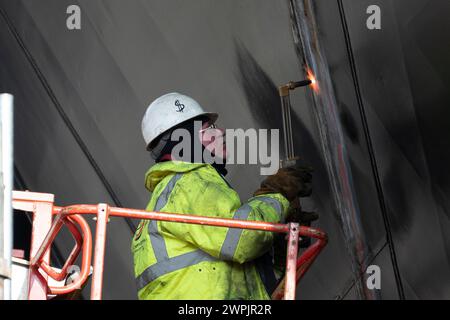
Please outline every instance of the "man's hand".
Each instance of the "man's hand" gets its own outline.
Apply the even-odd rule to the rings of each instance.
[[[288,201],[292,201],[299,197],[306,197],[311,195],[312,191],[312,168],[304,166],[295,166],[297,167],[280,168],[276,174],[268,177],[262,182],[260,187],[254,194],[254,196],[271,193],[281,193]]]
[[[280,193],[287,198],[290,203],[290,207],[286,217],[286,222],[296,222],[304,226],[310,226],[312,222],[320,218],[316,212],[311,212],[303,211],[301,207],[299,197],[307,197],[311,195],[312,191],[312,176],[313,168],[306,166],[295,166],[293,167],[281,168],[276,174],[268,177],[261,183],[261,187],[254,193],[254,196],[270,193]],[[275,266],[284,268],[286,247],[287,246],[285,234],[274,237]],[[311,243],[311,238],[303,238],[300,242],[299,248],[307,248]]]

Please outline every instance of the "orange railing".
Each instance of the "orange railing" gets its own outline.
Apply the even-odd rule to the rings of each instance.
[[[67,294],[81,288],[88,278],[91,266],[92,252],[92,237],[89,226],[82,216],[87,214],[96,215],[97,220],[91,289],[91,299],[100,301],[102,294],[106,230],[109,217],[119,217],[177,222],[222,227],[249,229],[288,234],[288,240],[286,270],[286,275],[272,295],[272,299],[279,299],[294,300],[298,282],[327,243],[327,237],[325,233],[317,229],[300,226],[296,223],[281,224],[207,217],[112,207],[105,204],[91,205],[74,205],[66,207],[60,207],[54,206],[54,195],[40,193],[13,191],[13,208],[33,213],[33,220],[32,239],[30,256],[29,299],[47,299],[48,294],[57,295]],[[52,243],[63,225],[67,225],[76,242],[73,249],[61,271],[57,272],[50,265],[50,248]],[[74,263],[81,251],[82,257],[80,276],[71,284],[60,287],[53,287],[48,285],[49,276],[58,281],[63,280],[67,276],[69,267]],[[316,238],[316,242],[307,249],[298,258],[298,246],[299,236]]]

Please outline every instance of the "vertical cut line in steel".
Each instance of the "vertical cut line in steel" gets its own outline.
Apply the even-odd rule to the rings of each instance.
[[[374,177],[377,193],[385,229],[388,246],[393,267],[398,294],[400,300],[404,300],[405,296],[395,250],[395,247],[392,235],[390,223],[386,205],[384,193],[380,179],[377,163],[374,151],[366,114],[361,92],[357,70],[346,17],[342,0],[337,0],[346,46],[353,81],[358,104],[358,107],[362,123],[371,165],[373,177]]]
[[[330,181],[332,194],[345,240],[345,245],[349,255],[351,267],[357,290],[358,297],[362,299],[378,299],[379,295],[366,287],[365,282],[360,276],[366,269],[367,262],[372,255],[367,245],[361,221],[361,215],[355,191],[349,159],[340,121],[338,115],[338,108],[327,61],[320,42],[320,36],[314,12],[314,1],[308,0],[289,0],[295,46],[299,59],[303,61],[306,71],[312,73],[319,83],[318,88],[311,93],[311,103],[319,134],[323,156]],[[364,275],[364,279],[368,276]]]

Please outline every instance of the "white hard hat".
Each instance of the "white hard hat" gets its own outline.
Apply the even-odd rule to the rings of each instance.
[[[151,143],[157,139],[162,134],[167,131],[188,120],[193,119],[199,116],[207,116],[214,123],[217,119],[219,114],[213,113],[205,112],[198,102],[188,96],[178,93],[168,93],[158,98],[150,104],[146,111],[142,121],[142,133],[148,149]]]

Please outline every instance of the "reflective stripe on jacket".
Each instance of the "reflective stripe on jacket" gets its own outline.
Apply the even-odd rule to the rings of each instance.
[[[141,220],[132,242],[132,250],[134,257],[134,267],[139,299],[270,299],[266,291],[253,261],[271,248],[273,237],[271,232],[238,229],[161,221]],[[211,165],[205,164],[168,161],[156,164],[147,172],[145,181],[146,187],[152,194],[147,210],[176,213],[277,223],[284,220],[289,203],[281,194],[271,194],[251,198],[248,202],[242,205],[238,195]]]

